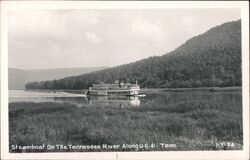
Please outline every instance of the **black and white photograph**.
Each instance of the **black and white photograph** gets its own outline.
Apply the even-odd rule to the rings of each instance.
[[[6,108],[6,147],[7,154],[21,155],[55,153],[76,153],[122,153],[177,153],[181,151],[190,152],[195,151],[234,152],[243,152],[249,144],[244,137],[249,133],[245,129],[244,119],[248,119],[248,107],[249,96],[246,100],[243,95],[248,95],[249,86],[243,85],[249,82],[248,73],[242,72],[249,69],[248,63],[243,59],[248,57],[242,46],[246,44],[244,38],[245,26],[247,22],[241,7],[169,7],[168,5],[160,7],[112,7],[102,8],[95,2],[97,7],[67,8],[36,8],[28,7],[24,9],[14,8],[7,10],[7,43],[7,52],[5,60],[5,71],[1,72],[1,76],[7,75],[7,86],[1,83],[2,89],[7,88],[6,97],[6,105],[0,108]],[[119,159],[119,154],[115,155],[114,159]]]

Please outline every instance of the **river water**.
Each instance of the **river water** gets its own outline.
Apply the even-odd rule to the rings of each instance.
[[[145,105],[166,105],[174,104],[182,102],[191,101],[205,101],[221,103],[232,104],[241,107],[242,103],[241,91],[226,91],[212,92],[208,90],[200,91],[183,91],[179,92],[173,91],[167,91],[147,92],[145,97],[107,97],[103,96],[95,97],[86,97],[82,94],[74,94],[65,92],[45,91],[35,91],[13,90],[9,90],[9,103],[14,102],[45,102],[64,103],[68,103],[76,105],[79,107],[84,106],[94,106],[98,105],[104,106],[133,107],[142,107]]]

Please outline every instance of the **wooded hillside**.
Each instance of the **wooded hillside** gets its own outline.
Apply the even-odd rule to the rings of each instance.
[[[85,74],[78,76],[69,77],[58,80],[50,81],[34,82],[26,84],[26,89],[82,89],[90,87],[94,83],[102,81],[106,83],[110,83],[117,79],[123,80],[123,81],[135,83],[136,79],[140,85],[147,79],[147,87],[152,87],[156,88],[161,87],[169,87],[173,88],[180,87],[199,87],[222,86],[241,86],[241,20],[232,22],[229,22],[213,28],[201,35],[191,38],[175,50],[162,56],[155,56],[132,63]]]

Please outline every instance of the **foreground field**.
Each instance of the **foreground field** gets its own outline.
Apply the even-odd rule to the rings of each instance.
[[[22,146],[46,144],[47,145],[88,145],[92,144],[99,145],[105,144],[110,145],[119,145],[126,144],[130,145],[137,144],[156,144],[156,147],[137,149],[133,148],[103,149],[91,149],[87,150],[75,149],[67,149],[66,151],[133,151],[176,150],[229,150],[242,149],[243,142],[242,125],[242,108],[233,104],[229,105],[224,103],[207,102],[199,101],[186,101],[175,104],[154,106],[150,104],[143,107],[133,108],[123,108],[111,106],[109,107],[98,106],[92,107],[86,106],[78,107],[72,104],[19,102],[9,104],[9,118],[10,152],[23,152],[23,150],[13,148],[11,145],[17,145]],[[40,150],[25,150],[25,152],[44,152],[65,151],[65,149],[55,148],[57,149],[45,149]],[[175,147],[161,147],[162,143],[175,145]]]

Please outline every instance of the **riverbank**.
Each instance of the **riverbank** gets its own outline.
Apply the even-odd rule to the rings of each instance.
[[[209,91],[213,92],[226,91],[241,91],[242,89],[242,87],[240,86],[233,86],[229,87],[205,87],[189,88],[141,88],[141,92],[152,92],[167,91],[176,92],[193,91]]]
[[[213,92],[226,91],[241,91],[242,89],[242,87],[240,86],[232,86],[230,87],[206,87],[188,88],[141,88],[141,91],[142,93],[151,92],[168,91],[175,92],[194,91],[209,91]],[[44,92],[64,92],[76,94],[85,94],[87,90],[88,89],[76,90],[71,90],[59,89],[55,90],[37,89],[26,89],[26,91],[37,91]]]

